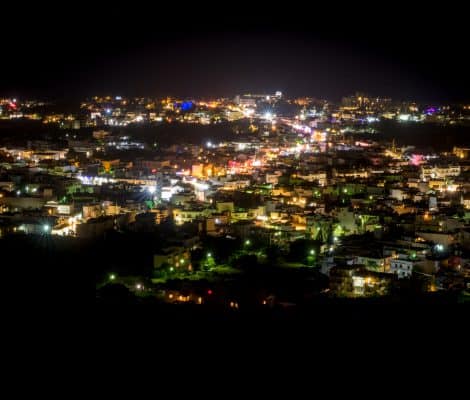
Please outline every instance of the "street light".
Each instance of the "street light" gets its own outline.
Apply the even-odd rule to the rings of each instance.
[[[315,250],[311,249],[313,250],[310,250],[310,254],[313,255],[315,255]]]
[[[114,274],[110,274],[109,279],[110,280],[112,281],[116,279],[116,275]]]
[[[251,242],[249,241],[251,240],[246,240],[245,243],[245,245],[249,246]]]
[[[47,233],[48,231],[49,233],[50,227],[50,226],[46,224],[46,225],[43,226],[43,231]]]

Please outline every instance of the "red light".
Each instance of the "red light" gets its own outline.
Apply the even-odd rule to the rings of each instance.
[[[213,293],[212,290],[209,289],[207,292],[209,296],[210,295]]]
[[[158,171],[156,169],[151,169],[153,170],[150,172],[155,173]]]

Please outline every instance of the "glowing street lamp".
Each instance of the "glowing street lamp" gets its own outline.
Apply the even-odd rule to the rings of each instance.
[[[109,280],[113,281],[114,280],[116,279],[116,275],[114,274],[110,274],[109,276]]]
[[[250,240],[246,240],[245,243],[246,246],[249,246],[251,244]]]
[[[47,233],[48,231],[49,233],[50,227],[50,226],[46,224],[44,225],[43,226],[43,231]]]
[[[310,251],[310,255],[315,255],[315,250],[313,249],[311,250]]]

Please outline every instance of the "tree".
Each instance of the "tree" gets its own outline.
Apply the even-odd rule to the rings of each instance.
[[[289,252],[288,257],[291,261],[295,262],[299,262],[306,263],[312,265],[320,251],[320,242],[316,241],[303,239],[299,239],[291,243]]]
[[[265,251],[267,262],[267,263],[271,265],[275,265],[278,261],[281,255],[281,252],[278,246],[268,246]]]
[[[203,270],[208,271],[215,267],[216,265],[212,252],[211,254],[210,252],[206,254],[205,258],[203,258],[201,262],[201,266]]]
[[[258,261],[256,256],[254,255],[241,255],[241,256],[235,259],[233,263],[233,267],[243,270],[251,269],[252,268],[257,266],[258,265]]]
[[[131,293],[129,289],[125,285],[111,283],[104,286],[98,290],[97,295],[98,301],[102,303],[109,304],[131,304],[135,303],[137,299],[135,295]]]

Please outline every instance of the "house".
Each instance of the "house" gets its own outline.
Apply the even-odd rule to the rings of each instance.
[[[408,255],[401,254],[391,259],[390,264],[390,273],[394,274],[400,279],[406,278],[410,278],[412,274],[415,261],[409,258]]]
[[[182,246],[172,246],[163,249],[158,253],[154,255],[154,260],[153,264],[155,269],[159,269],[168,268],[172,271],[177,269],[181,270],[186,269],[190,272],[192,270],[191,257],[189,250]]]
[[[356,265],[339,265],[331,268],[329,273],[330,281],[330,290],[333,296],[346,297],[358,297],[381,296],[388,294],[392,282],[393,276],[389,274],[369,271],[362,266]]]

